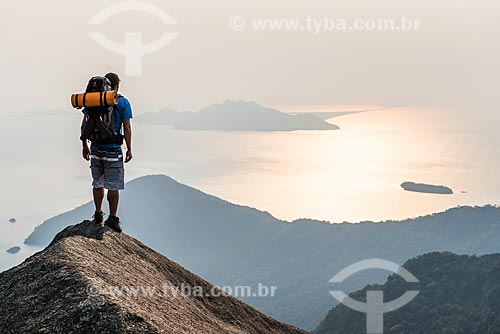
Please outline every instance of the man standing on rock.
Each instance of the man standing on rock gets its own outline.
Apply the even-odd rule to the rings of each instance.
[[[109,205],[109,215],[104,224],[117,232],[121,233],[122,231],[117,213],[119,200],[119,191],[124,189],[124,162],[127,163],[132,160],[132,133],[131,126],[132,110],[129,101],[124,97],[120,95],[118,98],[118,103],[114,108],[114,128],[117,134],[122,139],[118,142],[110,143],[97,143],[92,141],[90,149],[86,140],[82,140],[83,149],[82,152],[84,160],[90,161],[91,172],[93,180],[92,184],[93,188],[93,197],[95,205],[95,212],[93,216],[93,221],[97,224],[102,224],[104,217],[104,213],[102,210],[102,205],[105,193],[104,189],[108,189],[107,198]],[[119,76],[115,73],[109,73],[104,76],[109,82],[112,90],[118,92],[120,84]],[[81,128],[83,134],[85,126],[89,118],[84,108],[83,111],[84,115]],[[123,139],[125,140],[127,151],[123,160],[122,144]]]

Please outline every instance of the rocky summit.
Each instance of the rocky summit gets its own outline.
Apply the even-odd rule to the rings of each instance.
[[[1,333],[23,334],[34,333],[68,334],[75,333],[120,333],[233,334],[281,334],[306,333],[301,329],[282,323],[267,316],[229,295],[128,235],[115,233],[106,227],[97,226],[88,220],[68,227],[57,234],[49,246],[17,266],[0,274],[0,315]]]

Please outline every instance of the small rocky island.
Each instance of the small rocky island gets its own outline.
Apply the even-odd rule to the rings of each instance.
[[[407,191],[435,194],[453,194],[453,190],[451,188],[441,185],[433,185],[421,183],[407,182],[405,182],[401,184],[402,188]]]
[[[12,247],[6,250],[6,252],[10,254],[15,254],[17,253],[22,249],[18,246],[14,246],[16,247]]]

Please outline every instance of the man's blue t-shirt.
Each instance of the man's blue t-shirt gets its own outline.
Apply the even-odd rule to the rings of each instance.
[[[124,119],[129,119],[133,118],[131,105],[127,98],[120,96],[118,102],[116,109],[115,118],[115,124],[114,124],[116,132],[122,133],[122,125]],[[111,148],[116,149],[122,146],[118,144],[96,144],[92,143],[90,147],[94,147]],[[81,111],[86,115],[85,107]]]

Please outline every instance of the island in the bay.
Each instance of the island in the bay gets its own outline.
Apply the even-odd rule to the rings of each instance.
[[[339,130],[338,126],[328,122],[312,113],[301,113],[295,114],[282,112],[278,110],[265,107],[250,101],[235,101],[227,100],[220,104],[215,104],[204,108],[196,112],[180,112],[169,108],[161,110],[157,112],[147,112],[138,116],[136,120],[140,122],[159,125],[168,125],[176,129],[187,130],[243,131],[285,131],[308,130]]]
[[[422,183],[409,182],[405,182],[401,184],[402,188],[407,191],[435,194],[453,194],[453,190],[450,188],[446,186],[440,185],[434,185]]]
[[[21,249],[19,246],[15,246],[13,247],[12,247],[6,250],[6,252],[10,254],[14,254],[18,253]]]

